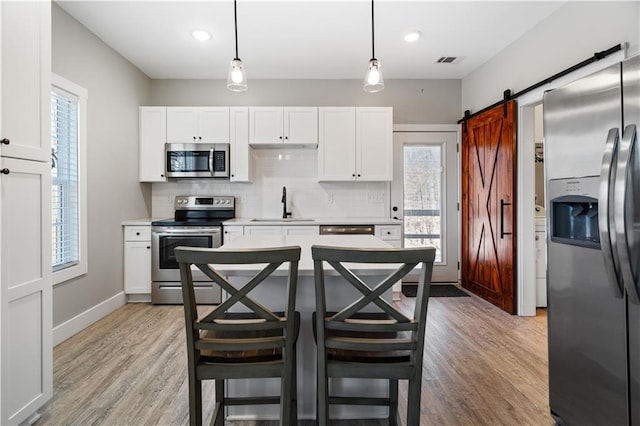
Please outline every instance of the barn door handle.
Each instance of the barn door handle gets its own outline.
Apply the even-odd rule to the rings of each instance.
[[[503,239],[505,235],[510,235],[513,233],[509,232],[505,232],[504,229],[504,207],[507,206],[511,206],[511,203],[506,203],[503,198],[500,201],[500,238]]]

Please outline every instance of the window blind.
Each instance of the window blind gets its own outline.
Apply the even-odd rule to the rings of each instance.
[[[62,90],[54,88],[51,96],[52,138],[52,264],[53,272],[73,266],[79,263],[80,241],[79,225],[78,144],[78,122],[78,97]]]

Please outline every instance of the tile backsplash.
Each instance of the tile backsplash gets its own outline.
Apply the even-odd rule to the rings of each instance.
[[[283,185],[287,191],[287,211],[292,212],[293,217],[306,218],[339,217],[389,217],[390,207],[390,184],[386,182],[317,182],[317,149],[252,149],[250,152],[253,157],[253,183],[238,183],[225,180],[203,179],[191,179],[152,184],[152,216],[157,218],[174,216],[174,197],[180,195],[232,195],[236,197],[236,217],[254,217],[277,218],[282,216],[281,194]]]

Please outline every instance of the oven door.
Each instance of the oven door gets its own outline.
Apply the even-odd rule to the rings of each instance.
[[[152,228],[152,281],[157,282],[181,282],[179,266],[175,258],[174,249],[179,246],[213,248],[220,247],[222,239],[221,227],[201,228],[185,227],[183,228],[175,227]],[[201,272],[194,270],[193,281],[209,281]]]

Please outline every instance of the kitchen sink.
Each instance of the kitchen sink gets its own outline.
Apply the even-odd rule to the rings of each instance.
[[[250,222],[312,222],[316,219],[294,218],[255,218],[250,220],[252,221]]]

